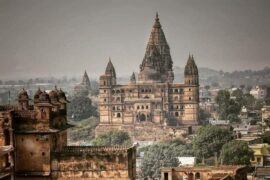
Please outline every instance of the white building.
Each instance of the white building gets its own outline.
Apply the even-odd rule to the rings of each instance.
[[[256,87],[251,89],[250,92],[251,95],[255,97],[253,98],[260,99],[264,99],[265,98],[267,94],[266,95],[266,90],[260,87],[261,86],[256,86]]]

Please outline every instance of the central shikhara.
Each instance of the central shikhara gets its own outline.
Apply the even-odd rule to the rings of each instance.
[[[194,125],[198,125],[199,101],[199,79],[198,70],[193,55],[189,55],[184,74],[184,83],[174,83],[173,62],[170,53],[170,49],[161,26],[158,15],[157,14],[155,20],[146,49],[145,55],[140,66],[140,71],[136,79],[135,72],[131,76],[129,84],[123,85],[117,84],[116,71],[110,59],[105,71],[105,74],[100,76],[99,87],[99,99],[100,125],[112,125],[139,124],[145,122],[152,122],[153,124],[169,126]]]

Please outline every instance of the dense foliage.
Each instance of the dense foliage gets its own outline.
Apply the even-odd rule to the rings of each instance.
[[[132,144],[131,139],[129,135],[126,131],[109,131],[109,132],[102,134],[95,138],[92,142],[93,145],[98,146],[106,146],[121,145],[125,145],[130,146]]]
[[[216,126],[210,125],[206,125],[208,126],[203,126],[198,129],[197,136],[194,138],[193,143],[193,149],[195,154],[198,159],[207,158],[214,156],[215,153],[219,153],[223,145],[224,144],[232,139],[232,133],[231,131],[227,129],[223,129]]]
[[[92,117],[78,121],[73,121],[69,120],[69,123],[75,126],[69,129],[69,135],[71,143],[78,142],[85,142],[89,143],[93,138],[94,140],[94,133],[95,129],[99,122],[97,117],[93,117],[92,115]]]
[[[253,151],[249,148],[247,143],[242,141],[231,141],[223,145],[222,150],[221,148],[220,161],[223,163],[221,164],[230,165],[249,165],[250,163],[250,159],[251,159],[253,155]]]
[[[173,140],[175,141],[167,142],[161,142],[147,147],[143,149],[144,155],[141,166],[142,174],[141,173],[142,178],[160,178],[160,168],[163,167],[175,167],[179,165],[179,161],[178,161],[177,157],[184,156],[193,156],[192,146],[184,144],[182,141],[178,140]]]
[[[92,116],[97,116],[97,114],[96,107],[92,106],[92,104],[91,99],[85,96],[74,96],[71,100],[71,101],[68,105],[67,114],[69,117],[76,121],[88,118]]]

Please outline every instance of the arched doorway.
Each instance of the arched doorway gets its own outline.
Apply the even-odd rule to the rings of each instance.
[[[142,123],[142,121],[146,121],[146,117],[145,114],[141,114],[139,115],[139,119]]]

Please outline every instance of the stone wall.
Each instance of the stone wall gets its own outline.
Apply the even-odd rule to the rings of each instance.
[[[100,179],[135,179],[136,155],[136,151],[135,147],[128,148],[126,147],[88,147],[70,146],[66,146],[63,150],[55,152],[54,153],[52,161],[52,179],[64,180],[69,179],[85,180]]]

